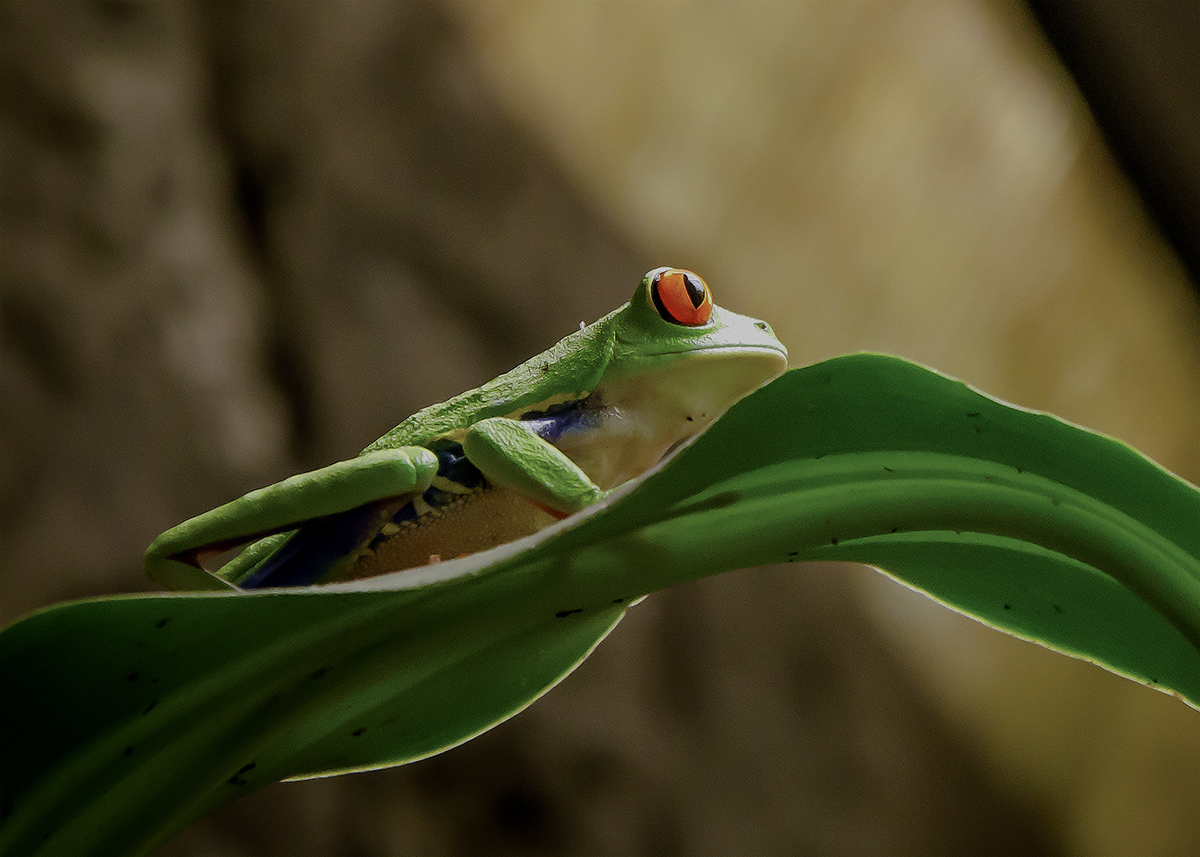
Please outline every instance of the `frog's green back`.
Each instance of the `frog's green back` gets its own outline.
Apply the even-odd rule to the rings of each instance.
[[[366,448],[365,452],[427,444],[439,436],[453,435],[488,418],[519,416],[522,412],[580,399],[609,384],[621,385],[625,394],[635,390],[645,407],[640,418],[654,419],[660,393],[675,393],[681,385],[703,393],[694,404],[700,414],[714,418],[735,400],[783,370],[787,354],[766,323],[716,307],[706,284],[696,275],[681,269],[657,268],[642,277],[631,300],[594,323],[572,333],[546,351],[480,387],[418,412]],[[692,362],[705,368],[703,376],[670,371]],[[662,303],[665,293],[672,306]]]
[[[618,317],[631,305],[627,303],[599,320],[565,337],[549,349],[479,387],[418,411],[366,448],[363,452],[423,444],[434,438],[491,417],[505,416],[555,401],[581,398],[597,387],[613,354]]]

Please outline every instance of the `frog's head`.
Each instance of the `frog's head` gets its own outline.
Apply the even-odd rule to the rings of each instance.
[[[607,447],[615,453],[592,465],[580,464],[603,488],[618,484],[656,463],[664,454],[703,429],[739,399],[786,370],[787,352],[766,322],[734,313],[715,304],[706,281],[690,271],[668,267],[653,269],[641,280],[630,302],[611,315],[611,354],[593,394],[609,415],[606,421]]]
[[[619,312],[613,332],[613,350],[600,387],[605,388],[624,382],[656,388],[656,392],[669,398],[672,392],[684,388],[714,405],[700,409],[712,418],[740,398],[785,371],[788,353],[765,321],[737,314],[714,304],[707,282],[693,272],[664,266],[650,271],[640,282],[630,302]],[[706,414],[698,412],[691,416],[702,419]]]

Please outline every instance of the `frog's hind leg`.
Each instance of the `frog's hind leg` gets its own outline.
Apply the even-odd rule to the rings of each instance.
[[[184,522],[158,537],[145,554],[145,567],[152,578],[171,589],[221,589],[234,585],[224,577],[256,574],[269,555],[291,541],[286,534],[314,521],[339,517],[361,507],[375,507],[379,502],[425,491],[433,481],[438,465],[436,454],[421,447],[406,447],[375,451],[276,483]],[[246,561],[238,558],[224,568],[222,577],[207,573],[201,565],[201,559],[252,541]]]
[[[261,557],[251,556],[252,562],[231,568],[241,557],[221,569],[217,575],[245,589],[303,586],[314,584],[336,575],[343,566],[351,564],[401,505],[414,494],[374,503],[335,515],[307,522],[292,533],[269,537],[272,541],[278,538]],[[251,552],[252,545],[244,554]]]

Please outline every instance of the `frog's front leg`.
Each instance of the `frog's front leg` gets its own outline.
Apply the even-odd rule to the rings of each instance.
[[[481,471],[488,482],[515,491],[556,517],[563,518],[590,505],[603,497],[607,493],[593,483],[586,473],[561,451],[516,420],[497,417],[483,420],[470,427],[463,442],[463,451],[468,460]]]
[[[232,585],[202,569],[201,560],[253,540],[259,540],[233,562],[246,569],[263,560],[287,537],[279,535],[315,519],[346,512],[367,504],[411,493],[421,493],[431,485],[438,468],[437,455],[422,447],[404,447],[397,449],[375,451],[307,473],[294,476],[245,496],[184,522],[159,536],[149,547],[143,560],[149,576],[167,588],[179,590],[223,589]]]

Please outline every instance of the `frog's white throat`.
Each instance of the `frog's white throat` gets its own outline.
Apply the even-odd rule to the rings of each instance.
[[[776,350],[746,347],[713,349],[619,380],[601,383],[588,400],[588,417],[582,430],[565,435],[555,444],[588,474],[597,486],[609,490],[646,472],[677,446],[706,428],[735,402],[783,371],[787,359]]]

